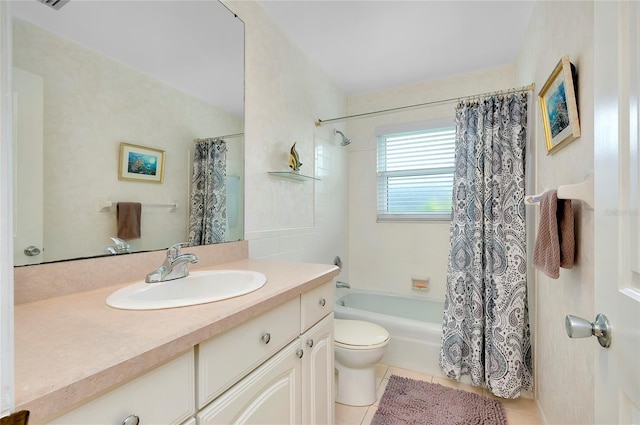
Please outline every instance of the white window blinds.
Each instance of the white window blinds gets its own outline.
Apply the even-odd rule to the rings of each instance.
[[[455,127],[445,127],[413,132],[379,135],[377,145],[377,216],[379,221],[424,220],[437,220],[450,219],[454,167]]]

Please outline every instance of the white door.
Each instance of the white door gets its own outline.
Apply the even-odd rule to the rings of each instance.
[[[43,262],[43,77],[15,67],[12,74],[13,82],[13,173],[14,195],[13,202],[14,212],[13,216],[14,236],[14,265],[36,264]]]
[[[610,348],[600,348],[593,373],[595,381],[595,421],[599,424],[640,424],[640,191],[639,92],[640,74],[638,34],[639,8],[637,2],[595,2],[594,24],[595,102],[594,118],[595,236],[595,312],[605,314],[610,322],[612,339]]]

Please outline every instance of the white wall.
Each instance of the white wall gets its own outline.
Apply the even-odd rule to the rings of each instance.
[[[354,140],[349,147],[349,234],[350,248],[349,281],[352,287],[402,294],[411,294],[411,277],[429,277],[431,288],[428,292],[418,292],[413,295],[421,295],[444,300],[448,256],[449,234],[449,221],[402,223],[376,223],[376,129],[380,127],[391,127],[416,122],[447,118],[454,122],[454,102],[410,111],[353,120],[348,123],[347,135]],[[354,114],[444,99],[465,98],[474,95],[513,87],[513,68],[509,66],[435,80],[365,95],[349,97],[349,113]]]
[[[578,201],[575,206],[577,258],[572,270],[561,269],[558,281],[537,272],[535,286],[537,292],[536,309],[535,367],[537,396],[541,410],[548,424],[581,424],[594,423],[593,365],[598,345],[588,339],[571,340],[564,332],[564,317],[568,314],[594,319],[593,211],[584,210]],[[568,54],[578,73],[578,105],[582,136],[557,152],[547,156],[545,145],[539,103],[535,102],[535,121],[530,128],[532,132],[531,144],[535,151],[536,193],[545,189],[556,188],[560,185],[581,182],[593,168],[593,2],[556,1],[552,2],[537,2],[515,66],[516,84],[536,83],[536,95],[562,56]],[[535,238],[537,229],[529,227],[529,238]]]
[[[341,147],[331,128],[313,126],[316,119],[343,115],[346,111],[346,97],[305,53],[277,27],[257,3],[238,1],[223,2],[245,22],[246,89],[245,131],[245,186],[246,196],[245,237],[249,242],[251,257],[284,260],[331,263],[336,255],[347,256],[347,151]],[[322,180],[297,183],[276,179],[267,175],[269,171],[288,171],[288,151],[295,140],[302,164],[301,173],[316,176]]]
[[[188,95],[71,41],[15,18],[13,27],[14,65],[44,77],[44,218],[44,260],[48,261],[104,254],[104,247],[113,244],[109,238],[117,234],[115,208],[108,212],[97,212],[97,198],[115,201],[132,201],[155,204],[178,202],[179,208],[174,211],[164,208],[143,208],[141,220],[141,238],[129,241],[134,250],[160,249],[187,238],[189,165],[194,139],[242,132],[242,118]],[[147,146],[163,150],[166,154],[163,184],[118,180],[119,142]],[[237,174],[242,165],[242,147],[229,138],[229,174]]]

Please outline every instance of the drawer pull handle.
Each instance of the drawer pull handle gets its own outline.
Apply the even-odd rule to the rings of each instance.
[[[305,352],[301,349],[298,349],[296,352],[297,357],[301,359],[303,357],[304,353]]]
[[[262,335],[262,338],[261,338],[264,343],[267,344],[269,343],[271,338],[270,333],[267,332]]]
[[[325,298],[321,298],[319,301],[320,306],[324,307],[326,304],[326,300]]]
[[[139,425],[140,421],[138,416],[134,414],[129,416],[123,420],[122,425]]]
[[[310,348],[312,348],[314,344],[314,343],[313,339],[308,339],[306,343],[306,345]]]

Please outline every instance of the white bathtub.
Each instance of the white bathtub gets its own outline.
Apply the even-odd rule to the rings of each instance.
[[[413,370],[437,376],[443,376],[439,366],[439,359],[444,302],[440,301],[416,297],[408,297],[369,291],[349,290],[336,300],[335,311],[335,317],[341,319],[352,319],[369,321],[384,327],[390,333],[391,338],[381,362],[385,364]]]

